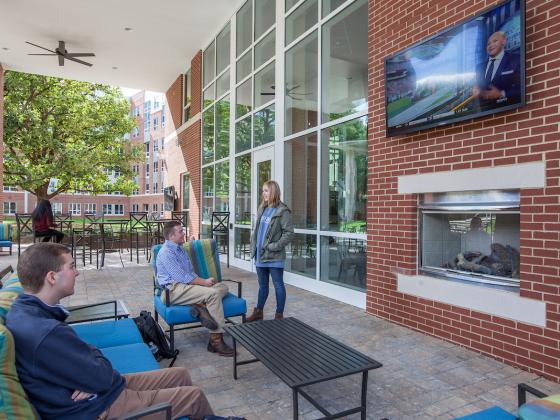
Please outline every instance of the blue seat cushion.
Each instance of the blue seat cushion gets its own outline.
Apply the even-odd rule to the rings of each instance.
[[[172,325],[199,322],[198,318],[194,318],[190,313],[191,305],[174,305],[167,307],[162,301],[160,296],[154,296],[154,306],[156,310],[169,325]],[[247,312],[247,307],[245,299],[238,297],[229,292],[223,299],[224,314],[225,318],[239,316]]]
[[[515,420],[518,418],[499,407],[495,406],[490,408],[465,416],[454,419],[456,420]]]
[[[12,242],[10,241],[4,240],[0,240],[0,247],[8,247],[12,246]]]
[[[112,347],[108,347],[100,349],[104,356],[110,360],[115,370],[122,374],[134,373],[159,369],[160,367],[149,348],[145,343],[136,343]]]
[[[142,337],[133,319],[129,318],[125,318],[117,321],[112,320],[97,322],[71,325],[82,340],[99,348],[111,347],[128,344],[143,343]]]

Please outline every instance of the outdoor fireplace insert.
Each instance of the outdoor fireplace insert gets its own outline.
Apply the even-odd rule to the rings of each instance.
[[[519,265],[520,219],[519,208],[520,196],[519,191],[475,191],[425,194],[420,196],[419,209],[419,256],[419,268],[422,273],[463,281],[476,282],[508,287],[519,287]]]

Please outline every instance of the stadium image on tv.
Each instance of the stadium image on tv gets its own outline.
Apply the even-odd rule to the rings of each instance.
[[[395,135],[507,110],[525,104],[524,45],[524,0],[509,0],[461,24],[457,25],[390,57],[385,60],[386,117],[387,135]]]

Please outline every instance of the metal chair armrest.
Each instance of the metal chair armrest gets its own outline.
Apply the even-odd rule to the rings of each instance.
[[[519,407],[526,403],[526,394],[527,392],[539,398],[543,398],[548,396],[548,395],[524,383],[520,383],[519,385],[518,383],[518,407]]]
[[[111,301],[97,302],[98,303],[80,305],[69,307],[64,308],[70,312],[83,309],[97,306],[106,305],[110,303],[114,303],[114,319],[117,320],[118,311],[117,308],[117,300],[109,300]],[[83,321],[87,323],[87,319]]]
[[[222,279],[222,281],[225,281],[235,283],[237,284],[237,295],[240,299],[242,296],[242,282],[230,279]]]
[[[161,411],[165,413],[165,420],[171,420],[171,411],[172,405],[169,403],[160,403],[149,407],[135,411],[120,417],[116,420],[129,420],[138,419]]]

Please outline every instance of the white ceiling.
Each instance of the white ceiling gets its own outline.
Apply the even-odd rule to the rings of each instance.
[[[166,91],[179,74],[185,71],[196,52],[205,47],[245,0],[159,0],[0,0],[0,63],[5,69],[107,84],[162,92]],[[87,57],[82,60],[92,63],[92,68],[65,59],[65,65],[59,68],[57,56],[29,56],[28,53],[49,53],[29,45],[26,41],[54,50],[58,45],[59,39],[65,41],[67,52],[94,52],[96,57]],[[133,28],[131,32],[124,31],[125,27]]]

